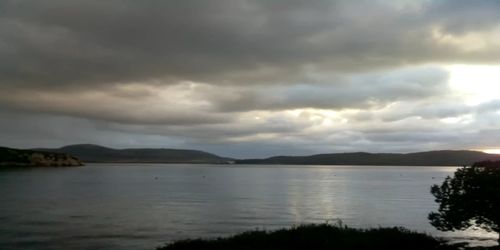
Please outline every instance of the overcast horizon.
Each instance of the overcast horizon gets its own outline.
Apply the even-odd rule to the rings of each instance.
[[[466,149],[500,153],[500,0],[431,0],[287,1],[213,0],[209,1],[55,0],[0,0],[0,146],[23,148],[50,147],[87,143],[116,148],[172,148],[197,149],[228,157],[243,158],[345,152],[402,153],[450,149]]]

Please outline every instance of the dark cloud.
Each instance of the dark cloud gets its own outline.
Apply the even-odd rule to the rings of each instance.
[[[499,138],[494,134],[500,122],[498,100],[485,100],[472,104],[451,86],[446,64],[500,64],[500,44],[497,39],[500,26],[500,2],[493,0],[468,1],[464,0],[421,1],[323,0],[314,1],[244,0],[179,1],[87,0],[5,0],[0,2],[0,140],[7,146],[55,146],[79,142],[89,142],[112,146],[165,146],[207,149],[224,155],[225,150],[235,156],[244,156],[343,151],[415,151],[427,149],[492,147]]]
[[[146,85],[122,85],[117,87],[72,91],[41,90],[0,88],[0,103],[5,108],[22,111],[31,111],[59,115],[63,115],[129,124],[161,124],[178,125],[211,124],[226,123],[234,119],[228,115],[214,112],[208,112],[206,105],[198,101],[184,98],[184,93],[188,92],[190,88],[183,85],[171,87],[164,89],[159,89]]]
[[[450,0],[446,1],[434,1],[428,11],[428,15],[439,24],[441,28],[451,33],[460,34],[493,28],[499,25],[500,15],[499,8],[500,10],[500,2],[495,0],[483,0],[472,3],[466,0]]]
[[[421,68],[401,70],[397,72],[380,72],[369,74],[357,75],[353,77],[337,78],[328,84],[311,84],[305,83],[293,85],[279,85],[266,88],[239,87],[227,88],[223,91],[215,87],[209,87],[204,90],[199,97],[211,101],[217,110],[226,111],[273,110],[304,108],[317,108],[338,110],[352,108],[370,108],[376,106],[383,106],[396,101],[405,101],[423,99],[439,96],[441,97],[451,91],[448,85],[448,73],[440,68]]]
[[[495,1],[434,1],[404,6],[378,1],[315,1],[311,3],[300,1],[269,1],[217,0],[208,2],[192,1],[141,1],[119,0],[101,1],[55,0],[43,1],[18,0],[3,2],[0,17],[0,55],[3,59],[0,64],[1,84],[26,85],[99,84],[160,79],[165,83],[187,80],[215,83],[234,82],[246,84],[261,82],[272,83],[276,82],[285,83],[302,81],[306,70],[311,67],[321,71],[350,71],[437,61],[470,61],[499,62],[498,45],[471,52],[452,44],[447,44],[435,37],[434,29],[441,30],[443,37],[449,32],[461,34],[471,31],[478,32],[487,31],[499,24],[498,5]],[[360,10],[370,10],[367,16]]]

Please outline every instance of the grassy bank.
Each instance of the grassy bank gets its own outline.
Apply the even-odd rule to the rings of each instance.
[[[189,249],[218,250],[239,250],[262,249],[274,250],[295,249],[388,249],[424,250],[441,249],[458,249],[457,247],[449,246],[443,241],[428,235],[411,231],[401,228],[354,229],[339,225],[321,224],[317,225],[307,225],[273,231],[251,231],[225,238],[203,239],[193,239],[177,241],[157,249],[159,250],[185,250]]]

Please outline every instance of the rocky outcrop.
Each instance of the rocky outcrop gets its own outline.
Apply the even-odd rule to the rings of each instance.
[[[61,153],[39,152],[41,151],[23,150],[0,147],[0,166],[25,167],[60,167],[83,166],[83,162],[76,158],[67,154]]]

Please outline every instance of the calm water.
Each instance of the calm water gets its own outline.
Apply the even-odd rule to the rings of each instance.
[[[241,166],[219,165],[150,165],[146,164],[110,165],[90,164],[86,167],[72,168],[45,168],[21,170],[17,169],[0,170],[0,249],[152,249],[169,241],[189,237],[206,237],[232,234],[257,228],[271,229],[305,223],[319,223],[341,219],[345,224],[354,227],[403,226],[408,228],[448,237],[474,238],[484,240],[496,240],[495,235],[478,231],[456,234],[443,234],[436,231],[427,223],[427,213],[438,208],[429,192],[430,185],[441,183],[446,176],[452,174],[456,168],[452,167],[311,166]]]

